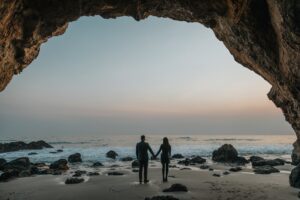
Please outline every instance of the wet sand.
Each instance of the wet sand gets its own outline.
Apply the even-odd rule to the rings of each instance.
[[[197,200],[240,200],[244,199],[249,200],[294,200],[298,199],[297,195],[299,190],[289,186],[288,179],[289,173],[284,171],[282,173],[278,173],[267,175],[261,175],[253,174],[250,169],[246,169],[240,172],[232,172],[228,175],[222,175],[218,177],[213,176],[214,173],[222,174],[228,167],[219,165],[217,170],[213,171],[203,170],[188,170],[170,169],[169,183],[162,183],[161,178],[161,169],[157,168],[150,168],[149,173],[150,184],[139,184],[137,181],[138,174],[131,171],[131,169],[115,169],[115,171],[122,171],[126,175],[120,176],[107,176],[106,173],[102,173],[98,176],[87,177],[85,182],[72,185],[65,185],[64,182],[69,175],[42,175],[15,179],[4,183],[0,183],[0,200],[12,200],[16,199],[25,200],[97,200],[101,199],[108,200],[119,200],[123,199],[134,200],[142,200],[146,197],[150,197],[158,195],[171,195],[182,200],[192,199]],[[189,192],[171,193],[163,193],[162,190],[175,183],[180,183],[187,186]]]

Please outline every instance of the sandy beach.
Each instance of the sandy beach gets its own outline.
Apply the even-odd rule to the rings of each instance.
[[[138,200],[159,195],[171,195],[181,200],[193,199],[210,200],[239,200],[243,199],[252,200],[289,200],[298,199],[297,195],[299,190],[290,187],[288,181],[289,172],[284,170],[290,167],[287,165],[281,167],[281,172],[267,175],[254,174],[251,169],[245,168],[240,172],[232,172],[228,175],[223,175],[223,172],[228,170],[230,166],[220,164],[213,166],[214,171],[202,170],[196,167],[184,170],[176,168],[170,169],[169,182],[165,183],[161,182],[161,169],[157,167],[150,168],[149,175],[150,182],[147,184],[139,184],[137,181],[138,177],[137,173],[131,171],[130,167],[120,168],[109,168],[103,169],[98,176],[85,177],[85,182],[77,184],[65,185],[64,182],[71,174],[56,175],[40,175],[31,177],[19,178],[6,182],[0,184],[0,199],[3,200],[41,200],[82,200],[87,199],[91,200],[106,199],[123,199]],[[178,192],[164,193],[161,191],[175,183],[179,183],[187,186],[189,192]],[[108,176],[107,171],[116,171],[125,173],[121,176]],[[218,177],[213,176],[214,173],[222,175]],[[152,161],[152,166],[157,163]]]

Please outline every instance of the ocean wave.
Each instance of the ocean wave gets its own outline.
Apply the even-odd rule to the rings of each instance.
[[[206,139],[202,141],[261,141],[261,139],[255,139],[247,138],[243,139],[231,138],[217,138],[213,139]]]

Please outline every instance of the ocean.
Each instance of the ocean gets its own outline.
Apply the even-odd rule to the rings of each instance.
[[[38,138],[34,137],[18,138],[2,138],[0,141],[2,143],[16,141],[23,141],[27,142],[39,140],[44,140],[55,148],[53,149],[31,150],[16,151],[16,152],[1,153],[0,158],[4,158],[8,161],[25,156],[30,158],[32,163],[41,162],[50,163],[61,158],[67,158],[70,154],[77,153],[81,153],[82,157],[84,163],[92,163],[97,161],[110,163],[115,162],[105,156],[106,152],[110,150],[114,150],[119,154],[118,158],[129,156],[135,158],[135,145],[140,140],[140,136],[136,135],[124,135],[118,136],[114,135],[98,136],[92,136],[86,135],[84,136],[63,136]],[[228,143],[233,145],[237,150],[240,156],[248,157],[254,155],[261,156],[265,158],[281,158],[290,161],[291,159],[291,153],[293,148],[292,144],[296,139],[296,135],[192,135],[188,136],[170,135],[167,136],[172,147],[172,154],[180,153],[184,156],[198,155],[210,159],[213,151],[223,144]],[[162,141],[163,136],[151,135],[146,135],[146,139],[155,153],[158,149]],[[49,153],[61,148],[64,151],[60,153]],[[32,155],[27,155],[31,152],[35,152],[38,154]]]

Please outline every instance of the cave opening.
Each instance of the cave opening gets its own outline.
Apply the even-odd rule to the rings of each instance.
[[[289,134],[293,131],[284,120],[280,110],[274,106],[272,102],[267,99],[266,94],[270,88],[269,84],[257,75],[235,62],[231,55],[221,42],[217,40],[211,30],[198,23],[189,23],[151,17],[138,23],[131,18],[125,17],[114,19],[102,19],[98,17],[81,17],[78,21],[72,22],[64,35],[51,39],[42,48],[39,57],[20,76],[16,77],[14,81],[1,95],[4,111],[9,117],[3,117],[3,131],[9,135],[13,132],[17,134],[28,133],[39,135],[42,131],[44,135],[59,134],[63,132],[80,134],[84,132],[107,134],[138,133],[145,131],[156,134],[268,134]]]

